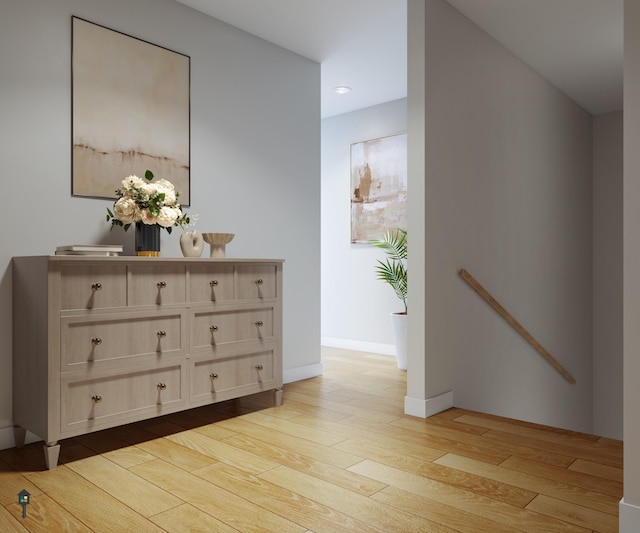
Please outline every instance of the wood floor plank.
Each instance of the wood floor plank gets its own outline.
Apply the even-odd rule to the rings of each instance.
[[[0,523],[3,533],[28,533],[29,530],[23,526],[24,520],[21,518],[22,510],[20,505],[19,510],[16,514],[16,511],[12,509],[10,510],[1,505],[0,506]],[[11,508],[11,505],[6,506]]]
[[[250,422],[242,418],[223,421],[224,427],[230,427],[238,432],[281,447],[286,450],[292,451],[338,467],[345,468],[359,462],[362,458],[353,454],[339,451],[331,447],[319,445],[308,440],[294,437]]]
[[[261,412],[256,412],[244,417],[244,419],[256,424],[299,438],[308,440],[315,443],[326,446],[330,446],[345,439],[342,435],[303,426],[297,423],[292,423],[291,420],[281,420],[270,416]]]
[[[68,468],[108,493],[143,516],[148,517],[179,505],[182,503],[179,499],[134,474],[129,470],[118,465],[102,456],[96,456],[69,464]]]
[[[164,438],[175,443],[195,451],[202,455],[207,456],[215,460],[237,467],[250,473],[259,473],[277,467],[278,464],[266,458],[249,453],[229,445],[223,441],[215,440],[193,430],[189,430]]]
[[[59,465],[55,470],[29,474],[29,479],[58,504],[66,509],[85,524],[93,531],[104,533],[121,533],[125,531],[136,531],[136,533],[156,533],[162,530],[134,510],[70,469],[65,465]]]
[[[551,519],[547,516],[498,501],[494,499],[453,487],[443,483],[367,460],[353,466],[349,469],[400,489],[431,499],[458,509],[474,513],[502,524],[513,527],[526,523],[527,527],[527,533],[591,533],[591,530],[565,522]]]
[[[229,526],[206,513],[188,504],[184,504],[177,507],[158,514],[149,518],[155,523],[164,530],[170,533],[237,533],[238,530]]]
[[[415,515],[363,496],[358,495],[329,483],[291,469],[285,466],[282,466],[259,475],[260,478],[296,493],[342,513],[349,514],[373,527],[379,528],[386,532],[406,533],[411,532],[424,532],[427,525],[424,518]]]
[[[240,531],[260,533],[267,531],[282,533],[300,533],[307,529],[272,512],[268,509],[230,492],[202,478],[182,470],[161,460],[157,460],[136,466],[131,469],[136,474],[204,512]]]
[[[279,464],[284,464],[296,470],[330,482],[359,494],[369,496],[385,487],[386,485],[335,466],[301,455],[244,435],[237,435],[224,440],[228,444],[256,455],[267,458]]]
[[[570,503],[589,507],[596,510],[613,515],[617,515],[620,497],[613,497],[565,483],[543,477],[541,471],[536,475],[524,473],[499,466],[491,465],[452,454],[448,454],[436,460],[436,463],[452,469],[474,474],[482,478],[491,479],[516,487],[526,487],[530,488],[531,499],[539,493]]]
[[[30,499],[31,503],[27,506],[26,514],[26,518],[22,519],[22,507],[17,501],[8,507],[8,510],[25,525],[30,533],[50,533],[54,532],[75,533],[87,533],[91,531],[89,527],[60,505],[54,501],[45,494],[42,494]],[[0,517],[0,524],[2,524],[2,532],[4,533],[5,529]]]
[[[573,471],[591,475],[597,477],[614,481],[622,485],[624,472],[622,467],[613,467],[596,463],[595,462],[578,459],[567,468]]]
[[[135,446],[129,446],[124,448],[119,449],[104,453],[103,456],[111,461],[124,468],[129,468],[138,464],[152,460],[154,460],[156,457],[140,448]]]
[[[524,437],[530,440],[541,441],[550,443],[554,446],[560,446],[564,449],[573,451],[568,455],[575,455],[574,450],[579,450],[582,452],[587,452],[591,456],[597,455],[610,456],[621,461],[622,457],[622,448],[621,443],[614,445],[607,442],[598,441],[594,441],[574,432],[566,432],[550,431],[544,427],[532,428],[508,423],[506,421],[475,417],[470,415],[463,415],[455,420],[470,425],[477,425],[504,433],[508,433]]]
[[[342,413],[349,416],[355,416],[383,423],[389,422],[397,418],[398,414],[394,413],[381,412],[368,406],[369,407],[361,407],[346,403],[336,401],[303,393],[287,391],[284,400],[285,403],[291,400],[316,407],[320,409],[324,412],[328,411],[331,412]]]
[[[204,454],[189,447],[184,446],[179,443],[174,441],[171,436],[158,438],[154,440],[137,444],[135,448],[147,454],[153,459],[161,459],[184,470],[191,471],[198,469],[213,463],[216,459]],[[130,465],[129,468],[135,465]]]
[[[544,425],[532,422],[499,416],[461,408],[457,408],[459,415],[468,415],[475,418],[483,418],[489,421],[499,421],[515,427],[525,428],[537,430],[544,430],[545,432],[556,433],[564,436],[569,435],[586,441],[595,442],[601,441],[602,437],[590,434]]]
[[[522,533],[523,530],[490,520],[481,515],[465,511],[395,487],[389,486],[371,497],[376,500],[423,517],[433,524],[447,524],[448,530],[463,533]]]
[[[443,439],[443,448],[449,451],[454,451],[447,443],[452,442],[461,442],[475,450],[485,450],[501,454],[502,460],[493,462],[496,464],[510,456],[514,455],[539,462],[561,467],[567,467],[575,460],[575,456],[554,451],[553,447],[550,451],[546,446],[542,449],[531,446],[529,440],[516,436],[500,439],[490,430],[480,435],[473,435],[443,427],[427,424],[424,420],[407,417],[402,417],[391,423],[391,424],[414,432],[419,435],[425,435],[432,439],[438,438]],[[468,454],[455,451],[455,453],[475,458]]]
[[[192,431],[203,434],[209,438],[216,440],[222,440],[236,434],[236,432],[230,430],[225,428],[219,422],[214,424],[209,424],[195,428]]]
[[[367,459],[430,479],[435,481],[444,483],[452,487],[466,490],[498,500],[519,507],[524,507],[538,494],[524,487],[515,487],[502,480],[491,478],[487,476],[478,475],[474,472],[457,470],[449,468],[445,465],[441,464],[439,459],[434,462],[422,461],[399,454],[392,454],[378,448],[378,453],[372,445],[361,451],[361,455],[367,455]],[[363,443],[355,443],[359,446],[363,446]],[[481,464],[487,464],[480,461],[476,461]]]
[[[337,511],[302,495],[262,479],[220,463],[195,473],[207,480],[242,497],[248,497],[253,501],[311,530],[321,532],[353,532],[370,533],[380,530],[369,525],[348,515]]]
[[[432,449],[425,446],[420,452],[415,452],[411,449],[407,450],[404,446],[398,446],[392,447],[388,446],[388,441],[378,439],[365,441],[352,439],[347,439],[333,446],[334,449],[357,455],[363,459],[368,459],[409,471],[420,468],[423,463],[428,462],[432,462],[446,453],[441,450]]]
[[[553,467],[517,457],[511,457],[499,465],[502,467],[562,482],[586,489],[591,491],[621,499],[623,494],[623,485],[621,481],[616,481],[599,476],[595,476],[588,472],[582,472],[578,470],[574,470],[570,467],[566,469]]]
[[[374,423],[368,420],[357,417],[352,417],[339,422],[333,422],[307,416],[300,416],[290,421],[300,424],[310,425],[320,430],[340,434],[346,438],[367,442],[374,441],[391,449],[403,449],[407,454],[414,450],[417,457],[422,457],[424,448],[426,447],[444,452],[453,450],[457,453],[497,464],[503,461],[509,456],[505,453],[498,453],[485,446],[478,446],[463,440],[458,440],[430,435],[426,438],[424,434],[408,430],[404,430],[392,422],[390,426]]]
[[[527,509],[561,520],[591,529],[601,533],[618,533],[618,522],[617,517],[591,509],[557,500],[541,494],[534,499],[527,507]]]
[[[293,398],[293,395],[287,395],[286,400],[281,407],[289,407],[289,406],[299,414],[305,414],[324,418],[335,421],[343,420],[354,414],[334,410],[312,404],[313,403],[299,401]],[[386,415],[380,418],[380,422],[386,422],[396,418]]]
[[[622,456],[618,457],[607,454],[598,453],[596,450],[590,451],[587,449],[535,439],[507,432],[495,430],[490,430],[481,437],[492,443],[501,443],[504,445],[514,445],[539,451],[545,454],[569,457],[574,459],[595,460],[604,465],[615,467],[622,467]]]

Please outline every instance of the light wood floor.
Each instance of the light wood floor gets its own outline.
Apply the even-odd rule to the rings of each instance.
[[[618,503],[622,495],[622,443],[455,408],[425,420],[403,415],[406,373],[398,370],[390,357],[332,349],[323,349],[324,377],[286,385],[282,407],[260,409],[271,402],[270,394],[238,400],[63,441],[60,467],[45,472],[41,443],[0,451],[0,532],[189,532],[243,531],[308,532],[462,532],[469,533],[526,532],[617,532]],[[24,488],[32,494],[25,519],[16,496]]]

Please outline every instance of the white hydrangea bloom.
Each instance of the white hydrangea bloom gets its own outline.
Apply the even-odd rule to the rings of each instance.
[[[159,187],[166,191],[171,191],[175,192],[175,188],[173,184],[169,181],[164,179],[159,179],[156,183]]]
[[[143,183],[141,187],[140,188],[144,193],[146,196],[150,197],[157,192],[158,192],[158,188],[156,184],[154,183]]]
[[[176,208],[168,206],[163,206],[160,210],[157,219],[158,224],[164,227],[170,227],[174,225],[180,215],[180,211]]]
[[[116,217],[121,221],[126,224],[134,222],[137,209],[136,202],[132,198],[126,197],[122,197],[115,203],[114,208],[114,212]]]
[[[141,217],[141,221],[145,224],[152,225],[157,223],[158,221],[156,217],[154,217],[148,209],[142,209],[140,212]]]
[[[129,191],[135,189],[139,189],[143,187],[145,182],[140,178],[134,175],[132,175],[122,180],[122,190]]]

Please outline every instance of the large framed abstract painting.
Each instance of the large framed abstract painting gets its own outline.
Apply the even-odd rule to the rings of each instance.
[[[351,243],[366,243],[375,238],[380,238],[386,231],[398,228],[407,229],[407,133],[351,144]]]
[[[72,17],[72,195],[113,199],[122,179],[130,175],[144,176],[146,169],[150,170],[158,177],[171,181],[180,193],[180,204],[190,205],[190,57],[76,17]]]

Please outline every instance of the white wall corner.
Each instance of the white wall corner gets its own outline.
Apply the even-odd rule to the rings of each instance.
[[[620,501],[619,508],[619,533],[637,533],[638,529],[638,524],[640,524],[640,506],[625,503],[624,498]]]
[[[427,418],[441,412],[453,407],[453,391],[449,391],[425,400],[406,396],[405,399],[404,408],[405,414],[422,418]]]
[[[307,365],[284,370],[283,375],[283,383],[289,383],[307,379],[323,375],[323,367],[322,363],[314,363],[316,364]]]

